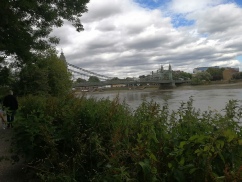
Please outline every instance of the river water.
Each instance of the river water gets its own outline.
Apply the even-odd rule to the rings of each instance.
[[[234,84],[220,85],[206,86],[184,86],[169,90],[160,90],[156,89],[150,90],[151,89],[137,90],[129,90],[115,91],[109,92],[111,91],[98,92],[88,93],[86,97],[93,97],[97,99],[106,98],[113,100],[118,95],[121,102],[125,100],[128,105],[133,109],[135,109],[141,104],[143,100],[149,101],[153,100],[154,101],[162,106],[167,101],[171,110],[177,110],[182,102],[187,102],[191,96],[194,100],[193,105],[194,107],[202,111],[209,110],[215,110],[219,112],[223,110],[230,99],[239,100],[240,104],[242,104],[242,85]]]

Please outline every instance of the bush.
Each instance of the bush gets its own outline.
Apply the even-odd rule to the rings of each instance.
[[[120,103],[118,97],[112,101],[107,99],[97,100],[93,98],[88,99],[84,97],[79,98],[69,95],[62,98],[29,96],[19,102],[21,106],[15,126],[15,145],[18,152],[24,155],[31,170],[43,181],[220,181],[240,181],[242,174],[242,134],[239,122],[242,114],[242,110],[237,101],[229,101],[222,114],[209,111],[201,113],[192,106],[192,98],[186,103],[181,103],[179,110],[170,112],[167,104],[162,107],[154,102],[143,102],[135,111],[131,111],[125,103]]]

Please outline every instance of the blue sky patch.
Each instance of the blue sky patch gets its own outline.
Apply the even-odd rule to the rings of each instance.
[[[143,7],[152,9],[159,8],[157,7],[163,6],[172,1],[170,0],[134,0],[135,2],[139,4]],[[239,6],[242,7],[242,0],[228,0],[225,2],[230,3],[235,3]]]
[[[242,56],[237,56],[236,59],[239,60],[242,64]]]
[[[151,9],[156,9],[165,8],[171,0],[134,0],[134,2],[138,3],[141,7]],[[172,22],[173,26],[177,28],[179,27],[186,26],[190,26],[194,24],[195,22],[192,20],[188,20],[184,18],[184,16],[177,14],[178,15],[173,15]],[[242,0],[228,0],[225,2],[230,3],[236,3],[238,6],[242,7]]]
[[[172,25],[173,23],[174,27],[178,28],[176,27],[189,26],[190,26],[194,24],[196,22],[193,20],[188,20],[181,15],[176,15],[174,17],[173,15],[172,21]]]
[[[170,1],[171,0],[133,0],[137,3],[141,5],[139,6],[145,7],[143,8],[155,9],[160,7],[161,6],[162,6]]]
[[[241,7],[242,7],[242,0],[234,0],[235,3]]]

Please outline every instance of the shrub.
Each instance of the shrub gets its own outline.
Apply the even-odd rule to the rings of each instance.
[[[186,103],[181,103],[179,110],[170,112],[167,104],[162,107],[154,102],[143,102],[134,112],[124,103],[120,103],[118,97],[112,101],[106,99],[96,100],[92,98],[88,99],[84,97],[79,98],[69,95],[62,98],[29,96],[19,102],[21,106],[15,126],[15,145],[19,153],[24,154],[26,161],[35,174],[43,181],[220,181],[241,181],[242,165],[242,135],[240,121],[242,110],[237,101],[229,101],[222,114],[210,111],[202,112],[193,108],[193,102],[192,98]]]

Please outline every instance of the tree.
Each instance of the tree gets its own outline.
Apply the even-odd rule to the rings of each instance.
[[[135,78],[128,77],[127,76],[125,80],[129,81],[133,81],[134,79]]]
[[[0,84],[1,88],[3,86],[7,86],[11,85],[11,84],[13,80],[13,78],[12,80],[13,76],[11,72],[11,69],[6,66],[2,67],[1,65],[0,67],[0,80],[1,80]]]
[[[5,65],[1,65],[0,63],[0,99],[4,96],[6,95],[7,91],[7,89],[8,91],[10,86],[12,89],[12,85],[14,82],[14,78],[15,78],[11,68],[10,68]]]
[[[198,72],[200,73],[195,73],[197,74],[193,76],[191,80],[191,83],[194,84],[202,84],[203,81],[210,81],[212,77],[208,72]]]
[[[61,60],[57,57],[57,54],[51,53],[44,59],[43,63],[46,65],[49,65],[48,70],[48,82],[51,90],[50,94],[55,96],[62,95],[68,93],[71,89],[72,87],[71,74],[72,73],[68,72],[66,63]]]
[[[86,80],[81,78],[77,78],[76,83],[79,83],[86,82]]]
[[[100,82],[99,78],[95,76],[90,76],[88,80],[90,82]]]
[[[173,71],[172,70],[173,80],[177,80],[181,78],[185,80],[188,80],[192,78],[192,75],[193,74],[189,73],[182,71]]]
[[[181,75],[181,77],[185,79],[186,80],[191,79],[192,78],[192,74],[191,73],[183,72],[182,70]]]
[[[17,90],[20,95],[31,94],[35,95],[40,94],[49,94],[55,96],[62,95],[70,91],[72,85],[71,78],[71,74],[67,70],[66,64],[61,60],[57,56],[54,51],[49,51],[45,53],[45,56],[41,55],[36,59],[35,63],[26,64],[21,70],[18,76],[19,78],[15,86]]]
[[[16,55],[20,60],[29,61],[29,59],[33,53],[36,53],[36,50],[45,50],[51,47],[51,43],[58,43],[59,39],[55,37],[49,37],[53,27],[62,27],[64,20],[70,21],[76,29],[78,31],[82,31],[83,27],[80,21],[81,14],[87,11],[86,5],[90,0],[49,0],[45,1],[41,0],[30,0],[26,1],[14,0],[1,0],[0,5],[1,9],[0,14],[1,19],[0,24],[0,60],[1,60],[8,55]]]
[[[19,95],[31,94],[35,95],[38,94],[45,94],[50,92],[50,88],[48,84],[48,69],[46,68],[41,68],[39,64],[39,63],[35,64],[29,64],[23,67],[19,74],[19,79],[15,86]]]
[[[121,80],[117,77],[113,77],[115,78],[110,79],[110,81],[116,81]]]
[[[223,74],[224,68],[215,68],[211,67],[207,69],[206,72],[210,73],[211,77],[212,75],[212,80],[215,80],[213,81],[218,80],[224,79],[223,78]]]
[[[233,79],[242,79],[242,72],[237,72],[239,73],[234,73],[233,75]]]

